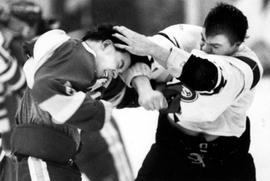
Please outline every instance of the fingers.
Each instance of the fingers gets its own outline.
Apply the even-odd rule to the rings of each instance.
[[[126,45],[120,44],[114,44],[114,46],[120,49],[122,49],[134,54],[132,47],[130,47]]]
[[[127,44],[127,45],[116,43],[114,45],[115,47],[131,52],[129,53],[133,53],[132,49],[131,45],[130,47],[131,41],[129,39],[122,35],[118,33],[114,33],[116,34],[111,35],[117,38],[123,42]]]
[[[122,36],[124,35],[117,33],[113,33],[115,34],[111,35],[117,38],[123,42],[124,42],[129,45],[130,44],[130,40],[125,36]]]
[[[131,35],[132,33],[136,33],[135,32],[129,29],[124,26],[114,26],[113,29],[121,33],[122,35],[127,36]]]
[[[166,109],[168,106],[166,99],[162,98],[164,97],[159,97],[159,99],[157,99],[153,106],[155,107],[152,107],[152,110],[157,110]]]
[[[141,102],[139,99],[139,105],[145,109],[148,110],[152,110],[152,108],[153,106],[148,103]]]
[[[114,46],[121,49],[127,49],[127,46],[122,44],[115,43]]]
[[[157,100],[157,101],[149,105],[148,104],[148,109],[146,110],[159,110],[166,109],[168,106],[166,99],[164,103],[164,100]]]
[[[154,93],[156,94],[151,97],[148,97],[148,99],[139,99],[139,104],[147,110],[157,110],[166,109],[168,106],[168,104],[165,98],[161,93],[157,92]]]

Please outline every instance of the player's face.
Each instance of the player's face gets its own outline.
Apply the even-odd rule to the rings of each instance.
[[[126,70],[127,70],[131,63],[131,61],[130,54],[124,51],[120,51],[115,48],[113,44],[110,40],[105,40],[105,41],[97,43],[95,44],[94,42],[95,47],[93,47],[96,53],[96,62],[97,76],[99,77],[103,77],[108,75],[109,74],[115,78],[117,77],[117,75],[122,73]]]
[[[201,50],[205,52],[210,54],[225,55],[232,55],[238,49],[239,45],[238,43],[231,44],[228,37],[224,34],[219,34],[211,36],[206,37],[204,31],[203,31],[201,35]]]
[[[131,61],[130,59],[130,55],[129,53],[115,50],[114,52],[110,52],[109,54],[106,54],[103,60],[97,62],[97,69],[99,74],[98,75],[102,77],[103,76],[109,74],[115,78],[120,74],[124,72],[129,66]]]

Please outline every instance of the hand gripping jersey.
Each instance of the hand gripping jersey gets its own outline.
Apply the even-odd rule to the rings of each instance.
[[[169,27],[161,31],[156,35],[150,38],[155,42],[167,49],[171,48],[171,53],[167,61],[167,66],[165,71],[163,67],[156,64],[152,69],[152,79],[164,80],[170,75],[175,79],[167,84],[179,84],[179,94],[181,98],[180,103],[181,111],[174,114],[169,114],[169,117],[183,127],[192,130],[209,134],[223,136],[239,136],[244,132],[246,123],[246,112],[252,102],[254,94],[254,88],[262,76],[262,68],[256,55],[247,47],[243,44],[235,54],[231,56],[210,55],[200,51],[200,44],[202,28],[197,26],[178,24]],[[182,50],[189,52],[188,60],[182,56]]]

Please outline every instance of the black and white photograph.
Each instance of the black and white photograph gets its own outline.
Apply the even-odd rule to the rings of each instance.
[[[270,0],[0,0],[0,181],[270,181]]]

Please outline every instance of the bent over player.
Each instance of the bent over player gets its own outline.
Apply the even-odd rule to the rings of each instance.
[[[115,78],[129,68],[135,61],[129,53],[115,48],[113,42],[120,42],[111,35],[115,32],[111,27],[102,26],[93,31],[88,33],[86,38],[83,41],[72,39],[62,30],[52,30],[40,36],[34,44],[33,55],[33,59],[29,59],[25,64],[24,69],[26,75],[28,88],[22,100],[21,106],[18,112],[17,121],[18,125],[14,129],[11,140],[12,152],[18,157],[18,174],[21,180],[38,180],[43,179],[58,180],[81,180],[81,174],[74,161],[75,156],[80,149],[82,132],[92,132],[99,131],[103,126],[105,122],[111,119],[112,100],[113,96],[108,96],[111,102],[105,101],[103,94],[103,87],[108,87],[112,79]],[[121,90],[117,97],[122,99]],[[145,74],[140,72],[136,76]],[[141,59],[137,57],[136,62]],[[104,99],[100,99],[103,95]]]

